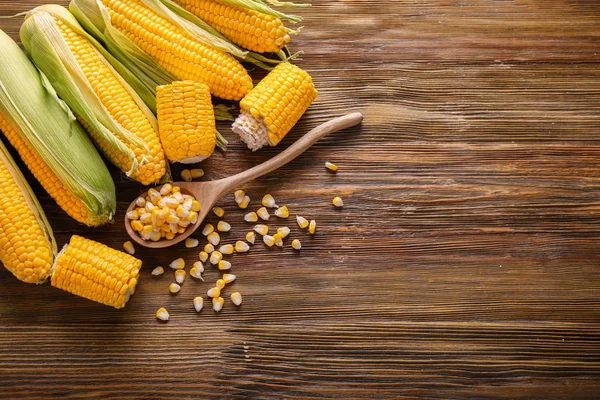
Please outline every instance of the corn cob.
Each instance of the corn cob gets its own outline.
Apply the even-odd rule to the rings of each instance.
[[[119,309],[125,306],[130,296],[134,294],[137,283],[142,262],[135,257],[108,247],[100,243],[74,235],[56,258],[51,279],[52,286],[82,297]]]
[[[261,53],[268,52],[278,52],[290,41],[290,37],[281,19],[247,8],[233,5],[221,0],[173,0],[178,4],[207,23],[236,44],[247,49]]]
[[[244,56],[244,52],[237,51],[233,46],[219,39],[219,43],[223,42],[223,46],[213,43],[214,37],[189,22],[179,17],[158,1],[140,0],[73,0],[70,9],[84,27],[93,35],[105,42],[111,38],[101,33],[109,31],[111,37],[118,37],[118,44],[113,42],[108,49],[118,55],[119,60],[128,59],[127,65],[136,64],[141,73],[159,84],[167,84],[175,80],[190,80],[206,83],[214,96],[232,100],[239,100],[253,87],[252,80],[242,65],[231,55],[217,48],[231,48],[236,55]]]
[[[0,141],[0,191],[2,195],[0,199],[0,260],[7,269],[20,280],[27,283],[43,283],[50,274],[53,261],[57,251],[56,244],[52,232],[41,207],[31,189],[4,145]]]
[[[62,99],[71,107],[96,144],[111,161],[130,177],[146,185],[156,182],[167,173],[164,155],[158,136],[158,128],[156,118],[136,93],[111,65],[99,50],[100,46],[91,36],[87,34],[72,15],[65,8],[55,5],[47,5],[36,8],[28,13],[20,33],[23,44],[37,66],[49,79]]]
[[[314,86],[310,75],[298,67],[288,63],[282,63],[276,67],[253,89],[240,102],[241,113],[232,126],[232,130],[239,135],[249,148],[255,151],[267,144],[274,146],[278,144],[297,122],[313,101],[318,93]]]
[[[116,208],[115,189],[110,175],[98,153],[67,107],[57,96],[49,82],[31,63],[15,43],[4,32],[0,31],[0,123],[0,128],[6,137],[16,149],[31,172],[64,211],[79,222],[92,226],[97,226],[110,220]]]
[[[194,163],[202,161],[213,153],[216,142],[216,133],[215,120],[209,87],[205,84],[192,81],[180,81],[170,85],[158,86],[157,91],[157,100],[158,118],[160,137],[168,159],[173,162]]]

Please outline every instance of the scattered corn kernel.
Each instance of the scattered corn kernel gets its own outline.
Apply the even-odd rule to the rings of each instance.
[[[126,213],[126,217],[130,220],[136,220],[138,219],[140,215],[138,211],[136,210],[132,210]]]
[[[192,179],[198,179],[204,176],[204,174],[205,174],[203,169],[195,168],[197,169],[192,169],[190,170],[190,174]]]
[[[264,235],[263,238],[264,243],[269,247],[272,247],[275,243],[275,238],[272,236],[268,235]]]
[[[317,225],[315,220],[311,220],[309,225],[309,229],[308,230],[310,234],[314,234],[316,231],[316,229]]]
[[[177,283],[181,285],[185,280],[187,274],[185,270],[176,270],[175,273],[175,279]]]
[[[218,287],[214,287],[210,289],[209,289],[207,293],[208,297],[215,298],[220,296],[221,289]]]
[[[207,240],[214,246],[216,246],[219,244],[220,240],[220,235],[216,232],[212,232],[207,236]]]
[[[156,313],[156,318],[163,321],[168,321],[170,317],[170,316],[167,310],[163,307],[162,307],[158,309]]]
[[[199,252],[199,257],[200,261],[205,262],[207,261],[209,256],[207,252],[203,250],[204,251]]]
[[[224,299],[221,297],[217,297],[212,299],[213,309],[215,312],[219,312],[221,311],[224,304]]]
[[[294,239],[291,244],[293,249],[298,250],[302,249],[301,248],[301,244],[300,240],[296,239]]]
[[[203,269],[203,265],[201,269],[195,266],[190,269],[190,276],[191,276],[196,279],[202,280],[202,281],[204,280],[202,276]]]
[[[239,253],[241,253],[249,251],[249,247],[250,248],[248,244],[242,241],[237,241],[235,245],[235,251]]]
[[[274,213],[277,217],[282,218],[288,218],[289,216],[289,211],[287,207],[288,206],[282,206],[274,211]]]
[[[236,190],[234,194],[234,198],[236,203],[239,204],[242,202],[245,196],[245,192],[242,190]]]
[[[225,287],[226,283],[223,279],[218,279],[216,282],[216,287],[217,287],[222,290]]]
[[[204,252],[208,254],[211,254],[215,250],[213,245],[211,243],[207,243],[204,248]]]
[[[130,241],[126,241],[123,245],[124,250],[128,253],[132,255],[135,254],[135,249],[132,242]]]
[[[223,274],[223,278],[222,276],[223,281],[227,284],[232,282],[236,279],[236,275],[232,274]]]
[[[182,269],[186,268],[185,267],[185,262],[183,258],[178,258],[170,263],[170,267],[175,270]]]
[[[302,229],[306,228],[309,224],[308,219],[307,221],[304,217],[298,216],[296,217],[298,226]]]
[[[157,266],[159,267],[154,268],[151,273],[154,276],[158,276],[163,274],[164,272],[164,268],[161,266]]]
[[[286,238],[290,233],[290,228],[285,226],[277,229],[277,233],[280,234],[282,239]]]
[[[240,292],[235,292],[231,294],[230,298],[234,305],[239,306],[242,304],[242,296]]]
[[[216,206],[217,207],[213,207],[212,210],[215,215],[219,217],[223,217],[225,213],[224,209],[220,207]]]
[[[228,261],[222,260],[218,262],[218,269],[221,270],[230,270],[231,268],[231,263]]]
[[[182,180],[187,182],[191,182],[192,180],[191,172],[189,169],[185,169],[183,170],[182,170],[180,175]]]
[[[219,250],[222,254],[228,254],[226,255],[233,254],[234,250],[234,246],[230,244],[228,244],[220,247]]]
[[[250,197],[246,195],[245,195],[242,201],[238,203],[238,206],[243,209],[246,209],[248,206],[250,202]]]
[[[193,304],[196,311],[199,312],[201,311],[204,305],[204,299],[201,297],[195,297],[193,300]]]
[[[336,207],[343,207],[344,204],[342,199],[339,197],[334,197],[332,201],[332,204]]]
[[[257,215],[262,219],[266,221],[267,220],[269,220],[270,216],[270,215],[268,211],[265,207],[262,207],[257,210]]]
[[[210,260],[211,264],[216,265],[222,260],[222,254],[218,251],[213,251],[210,257]]]
[[[258,217],[256,213],[254,212],[250,212],[246,214],[245,213],[244,220],[247,222],[256,222],[258,221]]]
[[[231,229],[231,225],[228,223],[224,221],[219,221],[217,225],[217,230],[221,232],[229,232]]]
[[[246,234],[246,241],[252,244],[256,243],[255,242],[255,232],[251,231]]]
[[[274,199],[271,194],[266,194],[262,199],[261,204],[266,207],[272,208],[277,206]]]
[[[326,162],[325,165],[326,168],[334,172],[338,170],[338,166],[330,162]]]
[[[279,247],[283,247],[283,242],[281,234],[277,233],[273,235],[273,238],[275,242],[275,245]]]
[[[208,236],[210,233],[214,232],[215,229],[213,225],[211,224],[206,224],[203,229],[202,232],[202,233],[204,236]]]
[[[187,238],[185,242],[185,247],[188,248],[194,248],[198,246],[199,245],[199,241],[197,239],[193,238]]]
[[[171,283],[169,286],[169,289],[170,293],[174,294],[179,292],[181,290],[181,286],[179,284],[175,283]]]
[[[269,228],[267,225],[263,225],[259,224],[254,226],[254,230],[257,234],[258,233],[263,236],[268,234]]]

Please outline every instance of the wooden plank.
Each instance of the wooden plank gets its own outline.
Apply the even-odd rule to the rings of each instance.
[[[218,277],[217,270],[207,267],[206,283],[187,281],[177,297],[166,292],[172,273],[152,278],[149,271],[179,256],[195,262],[198,250],[179,246],[167,251],[137,250],[145,265],[138,290],[124,311],[110,309],[49,287],[20,284],[5,270],[0,271],[0,370],[5,395],[11,398],[189,398],[266,399],[342,398],[346,399],[455,398],[523,399],[538,398],[588,399],[600,392],[600,246],[600,63],[600,7],[594,1],[401,1],[373,3],[365,0],[314,1],[312,8],[295,10],[306,17],[293,48],[306,50],[299,64],[311,72],[321,92],[317,102],[278,148],[249,153],[223,123],[218,127],[232,142],[228,153],[219,152],[202,164],[208,180],[228,176],[268,159],[320,122],[357,109],[365,114],[364,125],[325,139],[289,165],[244,187],[256,204],[265,192],[290,207],[292,218],[284,222],[303,243],[302,251],[267,249],[259,243],[248,253],[231,258],[238,280],[229,288],[243,292],[245,304],[238,310],[228,300],[222,313],[215,315],[209,307],[197,315],[190,300],[204,293]],[[117,223],[97,229],[83,228],[66,216],[31,178],[61,246],[76,232],[119,249],[126,239],[121,219],[129,201],[144,189],[111,168],[119,193]],[[249,229],[231,195],[221,201],[233,231],[223,236],[228,243],[243,237]],[[314,238],[300,232],[293,220],[295,214],[317,219],[320,228]],[[13,15],[43,1],[0,2],[0,15]],[[17,39],[20,20],[1,20],[0,27]],[[154,320],[154,312],[165,305],[173,317],[167,325]],[[345,207],[340,211],[329,204],[335,194],[344,197]],[[335,176],[322,167],[328,159],[341,167]],[[265,74],[252,70],[255,80]]]

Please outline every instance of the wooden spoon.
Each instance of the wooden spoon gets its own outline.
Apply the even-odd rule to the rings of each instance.
[[[214,181],[200,182],[174,182],[173,186],[180,186],[182,194],[189,194],[195,197],[201,205],[197,222],[187,228],[185,232],[170,240],[162,239],[156,242],[144,240],[132,228],[129,220],[125,216],[125,225],[127,233],[136,243],[149,248],[164,248],[174,245],[183,241],[196,231],[215,204],[222,196],[243,184],[275,170],[291,161],[309,148],[316,142],[327,135],[334,132],[358,125],[363,119],[362,113],[357,112],[333,119],[315,128],[306,134],[285,150],[276,156],[259,165],[233,176]],[[127,213],[137,206],[133,201],[128,208]],[[140,196],[145,197],[146,193]]]

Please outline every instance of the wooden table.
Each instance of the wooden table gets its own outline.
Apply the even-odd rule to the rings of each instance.
[[[36,287],[18,282],[6,271],[0,272],[0,373],[3,398],[147,398],[297,399],[304,398],[387,399],[411,398],[588,399],[600,396],[600,7],[596,1],[530,1],[315,0],[312,8],[302,10],[304,28],[292,48],[306,50],[300,65],[311,71],[321,93],[316,103],[280,147],[251,153],[237,142],[225,124],[219,128],[232,140],[229,152],[219,152],[203,164],[207,179],[225,177],[270,158],[309,129],[333,116],[360,109],[365,115],[363,126],[325,139],[292,164],[245,187],[255,205],[267,191],[297,214],[318,220],[319,232],[312,238],[298,230],[291,218],[286,222],[305,246],[298,255],[288,244],[283,250],[254,246],[250,253],[231,258],[238,279],[231,287],[244,293],[244,305],[238,310],[228,301],[218,316],[208,307],[197,315],[190,300],[205,293],[219,274],[208,267],[204,284],[188,281],[176,297],[167,292],[172,272],[155,279],[149,271],[179,256],[195,262],[198,250],[181,246],[165,251],[137,251],[145,263],[138,291],[124,310],[114,310],[74,296],[47,285]],[[113,170],[119,195],[117,223],[97,229],[85,229],[67,217],[31,178],[61,246],[76,232],[119,249],[126,238],[121,222],[127,203],[143,189]],[[249,228],[230,196],[221,201],[234,230],[224,238],[229,242],[242,237]],[[1,1],[0,15],[15,14],[43,1]],[[0,26],[16,38],[20,20],[0,20]],[[160,306],[168,307],[172,318],[166,325],[153,317]],[[324,170],[324,161],[336,162],[341,168],[336,175]],[[329,201],[340,194],[346,207],[334,210]]]

